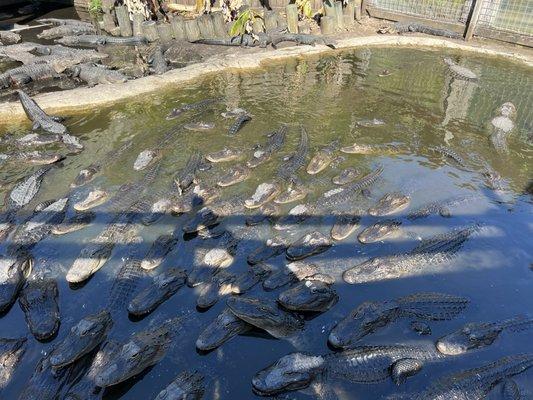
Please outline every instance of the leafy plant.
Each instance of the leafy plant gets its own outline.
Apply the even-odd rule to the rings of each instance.
[[[253,24],[256,19],[259,19],[264,27],[264,24],[262,16],[256,12],[250,9],[247,9],[241,12],[233,24],[230,30],[230,36],[236,36],[241,35],[247,33],[251,33],[253,29]]]
[[[295,3],[297,6],[299,14],[300,15],[307,18],[312,18],[313,14],[312,8],[311,5],[311,0],[295,0]]]
[[[93,14],[97,14],[102,13],[102,0],[89,0],[88,4],[88,8],[89,12]]]

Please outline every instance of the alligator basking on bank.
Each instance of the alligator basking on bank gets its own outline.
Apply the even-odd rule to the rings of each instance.
[[[407,24],[398,22],[394,24],[394,29],[398,34],[407,33],[422,33],[435,36],[438,36],[463,40],[463,35],[453,31],[446,29],[442,29],[436,28],[421,24],[415,23],[411,23]]]
[[[384,301],[364,302],[352,311],[343,319],[335,325],[329,336],[328,341],[332,346],[345,349],[353,346],[364,337],[386,326],[399,318],[415,318],[435,321],[452,319],[462,312],[469,303],[468,299],[462,297],[439,293],[431,293],[419,292],[392,300]]]
[[[9,88],[13,86],[18,86],[26,84],[32,81],[39,81],[54,78],[59,78],[60,76],[50,63],[32,63],[34,64],[24,65],[10,69],[0,74],[0,89],[5,88]]]
[[[444,234],[438,235],[424,241],[411,252],[393,255],[375,257],[368,260],[347,270],[343,274],[343,278],[346,283],[352,284],[373,282],[385,280],[397,279],[401,277],[417,275],[425,268],[429,266],[434,267],[452,260],[456,257],[457,253],[472,234],[478,231],[479,227],[475,225]]]
[[[437,341],[436,346],[441,353],[448,355],[460,355],[472,350],[490,346],[504,331],[509,333],[525,331],[533,328],[533,318],[525,316],[518,316],[508,319],[494,322],[480,323],[468,323],[458,330],[442,337]]]
[[[119,71],[111,70],[99,65],[87,63],[73,66],[69,70],[70,76],[81,80],[87,83],[89,87],[99,84],[110,84],[126,82],[128,78]]]
[[[290,391],[304,389],[316,380],[326,377],[330,379],[340,379],[355,383],[368,384],[378,383],[390,377],[398,384],[402,383],[409,377],[419,372],[425,363],[440,361],[444,356],[436,351],[433,346],[422,345],[386,345],[364,346],[357,347],[351,350],[319,356],[308,355],[303,353],[293,353],[283,357],[270,366],[257,373],[252,380],[253,389],[256,394],[268,396]]]
[[[42,39],[50,40],[60,38],[66,36],[75,36],[80,35],[97,34],[96,29],[92,25],[80,24],[65,24],[50,28],[42,31],[41,33],[37,34],[37,38]]]
[[[276,47],[279,43],[286,42],[293,42],[298,44],[311,45],[324,45],[335,49],[335,44],[326,38],[319,36],[307,34],[279,33],[266,33],[262,32],[255,35],[245,34],[229,38],[217,39],[200,39],[192,41],[192,43],[198,43],[202,44],[215,45],[245,47],[258,47],[265,48],[269,45]]]
[[[23,338],[12,339],[0,338],[0,390],[7,386],[11,380],[11,378],[25,352],[27,339]]]
[[[144,45],[148,43],[148,40],[142,36],[120,37],[100,35],[79,35],[77,36],[65,36],[55,40],[58,43],[69,46],[84,45],[99,45],[101,46],[108,45],[135,46],[140,45]]]

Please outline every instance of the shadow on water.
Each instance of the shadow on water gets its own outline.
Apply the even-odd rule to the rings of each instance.
[[[184,287],[144,318],[130,318],[126,307],[132,297],[151,283],[154,275],[175,266],[191,272],[209,249],[215,248],[222,239],[181,233],[196,211],[178,216],[163,213],[154,224],[145,227],[139,222],[154,215],[143,211],[110,211],[105,204],[95,209],[96,219],[87,228],[62,236],[48,236],[28,247],[35,259],[34,273],[46,273],[58,281],[61,325],[56,339],[43,345],[30,337],[21,308],[16,304],[0,319],[0,337],[29,337],[28,349],[9,386],[2,392],[2,398],[15,398],[28,381],[39,358],[59,342],[82,317],[109,306],[115,322],[110,337],[121,340],[187,311],[184,323],[187,327],[176,335],[164,360],[139,376],[106,391],[104,399],[153,399],[182,369],[198,370],[207,376],[207,399],[253,399],[250,382],[255,373],[291,351],[328,354],[327,337],[334,324],[363,302],[390,300],[416,292],[442,292],[466,297],[471,301],[465,311],[454,320],[430,322],[431,336],[420,337],[408,327],[412,319],[401,319],[362,340],[360,344],[429,343],[471,321],[494,321],[529,312],[533,307],[531,292],[532,231],[531,196],[520,194],[531,175],[530,154],[522,141],[511,142],[511,155],[495,157],[481,127],[508,94],[517,103],[519,138],[531,125],[530,98],[522,99],[519,88],[490,92],[482,81],[477,89],[456,85],[437,68],[430,68],[438,57],[432,53],[412,52],[395,60],[386,50],[362,50],[353,55],[325,57],[317,61],[295,60],[265,70],[260,80],[246,73],[224,75],[189,86],[170,100],[146,98],[158,106],[130,103],[119,108],[73,119],[74,131],[87,144],[84,153],[66,159],[64,167],[47,176],[37,200],[61,197],[80,169],[85,168],[137,133],[143,140],[122,157],[116,167],[107,167],[87,186],[68,191],[71,198],[66,217],[73,215],[72,204],[85,196],[90,189],[103,186],[113,194],[122,183],[140,180],[130,168],[139,151],[158,145],[162,133],[175,122],[163,121],[168,109],[197,98],[197,91],[224,93],[228,108],[243,104],[255,117],[239,134],[238,141],[223,134],[182,134],[173,140],[155,183],[141,189],[131,202],[152,194],[154,202],[193,151],[219,150],[229,142],[248,150],[267,139],[258,133],[273,130],[273,120],[307,125],[311,135],[311,154],[341,135],[344,146],[355,142],[378,144],[396,142],[409,144],[406,155],[347,155],[336,167],[325,170],[317,178],[299,174],[312,190],[305,202],[312,203],[332,187],[331,178],[350,165],[369,172],[378,163],[385,165],[383,177],[371,187],[369,196],[356,195],[349,204],[362,210],[358,228],[343,241],[333,241],[329,249],[304,260],[317,266],[319,272],[333,276],[339,301],[324,313],[303,313],[304,333],[295,340],[276,339],[259,329],[240,335],[210,352],[195,351],[195,342],[201,332],[225,307],[226,294],[208,309],[197,310],[197,300],[205,286]],[[533,352],[528,332],[504,335],[486,349],[428,364],[399,389],[389,380],[376,385],[359,385],[328,381],[340,399],[360,398],[379,399],[398,391],[416,392],[441,375],[483,364],[504,355]],[[221,231],[230,231],[238,242],[230,267],[219,269],[239,275],[249,271],[248,256],[275,235],[293,243],[307,232],[316,230],[328,236],[336,218],[353,216],[353,209],[347,206],[319,209],[286,231],[273,230],[270,220],[248,228],[244,222],[254,211],[238,211],[217,221]],[[343,271],[371,258],[409,253],[425,239],[473,224],[481,225],[444,263],[429,262],[418,268],[410,268],[398,278],[349,285],[341,279]],[[119,215],[137,228],[143,242],[128,243],[114,239],[107,243],[112,249],[104,266],[82,285],[70,286],[64,276],[82,250]],[[429,152],[428,148],[447,140],[462,154],[478,153],[505,178],[507,185],[501,192],[486,188],[479,167],[463,170],[450,160]],[[226,189],[221,199],[251,196],[258,184],[272,179],[284,157],[297,146],[298,136],[290,133],[285,147],[246,182]],[[178,242],[154,271],[123,271],[128,260],[143,260],[158,235],[176,233]],[[375,218],[366,211],[388,192],[403,191],[412,198],[409,208],[389,216]],[[411,221],[409,213],[433,201],[439,201],[474,193],[475,200],[452,207],[448,218],[435,214]],[[356,236],[365,228],[388,217],[402,222],[398,233],[376,243],[360,244]],[[274,302],[287,285],[266,292],[260,282],[241,296],[259,297]],[[477,58],[473,65],[489,83],[499,84],[493,72],[503,66],[494,61],[485,68]],[[517,382],[525,395],[533,394],[531,372],[517,376]],[[265,261],[276,271],[288,268],[285,251]],[[0,173],[11,185],[30,170],[11,171],[7,168]],[[198,174],[210,184],[225,165]],[[316,397],[306,390],[279,399],[307,399]],[[363,119],[380,117],[388,122],[384,127],[367,125]],[[386,81],[376,78],[377,72],[385,68],[396,71]],[[193,115],[191,119],[213,119],[214,112]],[[257,88],[272,83],[264,96],[257,96]],[[4,255],[13,238],[13,234],[0,247]],[[516,79],[529,83],[520,69]],[[501,81],[515,85],[506,74]],[[225,128],[232,122],[215,120]],[[287,205],[281,213],[286,215],[292,205]]]

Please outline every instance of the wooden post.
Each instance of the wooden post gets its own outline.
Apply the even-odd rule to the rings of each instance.
[[[165,22],[156,24],[156,26],[157,32],[161,42],[165,43],[166,42],[170,42],[173,38],[172,28],[170,24],[168,23],[163,23]]]
[[[263,32],[265,31],[264,18],[264,14],[263,10],[262,10],[258,12],[258,15],[262,18],[254,18],[252,28],[254,33],[258,33]]]
[[[102,0],[102,11],[105,13],[109,13],[113,10],[114,6],[115,0]]]
[[[334,5],[335,9],[335,12],[337,21],[337,25],[340,29],[344,29],[343,9],[341,1],[335,1]]]
[[[181,16],[174,16],[171,20],[171,25],[172,29],[173,37],[178,40],[185,40],[186,38],[185,28],[184,23],[184,18]]]
[[[159,38],[155,21],[144,21],[142,24],[142,33],[150,43],[158,40]]]
[[[336,10],[334,4],[334,0],[325,0],[324,2],[323,0],[323,5],[326,17],[330,17],[332,19],[331,23],[333,24],[333,28],[335,31],[338,27],[337,22]],[[331,22],[327,22],[328,25]]]
[[[205,39],[214,38],[215,36],[214,27],[212,21],[212,20],[209,15],[205,14],[203,14],[197,18],[197,22],[201,37]]]
[[[221,12],[215,12],[211,14],[212,23],[214,28],[215,36],[223,38],[228,36],[228,32],[224,21],[224,18]]]
[[[354,4],[354,0],[347,0],[346,3],[345,7],[343,9],[343,13],[345,22],[350,25],[353,23],[355,15]]]
[[[284,30],[282,29],[287,29],[288,25],[287,23],[287,19],[282,15],[278,14],[277,16],[278,28]]]
[[[362,0],[361,7],[361,15],[364,16],[368,13],[367,12],[368,0]]]
[[[126,37],[132,36],[133,32],[128,10],[126,6],[115,6],[115,12],[118,23],[120,30],[121,36]]]
[[[277,16],[276,12],[272,10],[266,10],[264,15],[265,27],[265,28],[267,32],[275,29],[278,27],[278,23]]]
[[[287,23],[288,31],[291,33],[298,33],[298,12],[297,5],[295,4],[290,4],[286,6]]]
[[[361,19],[361,13],[362,1],[360,0],[354,0],[355,15],[355,19],[358,21],[362,20]]]
[[[325,35],[329,35],[334,33],[335,31],[335,20],[330,16],[322,16],[320,20],[320,25],[321,33]]]
[[[465,40],[468,41],[472,38],[475,32],[476,26],[480,15],[483,2],[482,0],[474,0],[474,4],[472,14],[470,19],[467,23],[467,26],[465,34]]]
[[[185,20],[185,29],[186,37],[188,41],[194,41],[200,39],[200,32],[198,24],[196,20],[196,19]]]
[[[113,14],[109,13],[105,13],[104,15],[103,13],[103,29],[110,34],[116,34],[118,30],[115,21]]]
[[[144,17],[142,14],[138,13],[134,13],[132,16],[132,27],[133,35],[136,36],[142,36],[142,24],[144,21]]]

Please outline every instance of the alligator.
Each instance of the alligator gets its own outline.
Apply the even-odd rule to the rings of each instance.
[[[500,153],[508,153],[507,138],[515,126],[514,119],[516,116],[516,107],[510,102],[505,102],[498,110],[498,115],[491,120],[491,129],[490,140],[495,149]]]
[[[184,113],[191,111],[202,111],[212,107],[219,103],[221,99],[219,98],[209,98],[193,103],[185,104],[178,108],[172,109],[166,118],[168,120],[176,118],[180,116]]]
[[[106,191],[99,189],[95,189],[90,192],[87,195],[84,199],[79,201],[72,206],[76,211],[80,211],[80,212],[89,210],[105,203],[109,199],[109,195]]]
[[[12,189],[6,201],[9,210],[17,210],[23,207],[33,200],[33,199],[37,194],[40,189],[45,174],[50,170],[49,166],[39,169],[27,177],[18,182]]]
[[[394,24],[394,28],[397,33],[407,33],[411,32],[422,33],[435,36],[438,36],[463,40],[463,35],[453,31],[445,29],[440,29],[421,24],[415,23],[411,23],[407,24],[398,22]]]
[[[226,216],[234,215],[237,212],[241,211],[243,207],[243,202],[240,197],[236,197],[230,199],[216,202],[206,207],[201,208],[182,228],[183,232],[188,233],[195,233],[201,230],[208,228],[217,224]]]
[[[302,125],[301,128],[301,132],[299,144],[297,149],[286,162],[282,164],[278,170],[278,175],[281,179],[286,181],[290,181],[300,168],[304,166],[309,149],[309,140],[308,133]]]
[[[183,214],[192,211],[195,207],[208,205],[214,201],[220,194],[218,188],[211,186],[196,185],[193,190],[189,191],[183,195],[172,198],[171,203],[169,208],[172,213],[177,214]]]
[[[54,225],[51,229],[50,233],[57,235],[62,235],[81,230],[82,229],[88,226],[93,222],[97,215],[93,212],[89,211],[87,212],[78,212],[72,216],[64,220],[62,223]]]
[[[8,338],[0,338],[0,389],[5,388],[10,382],[12,376],[25,352],[27,339],[23,337],[23,338],[14,339]]]
[[[285,252],[289,245],[286,239],[277,236],[266,240],[266,242],[250,252],[247,257],[247,262],[251,265],[259,264],[269,259],[277,256]]]
[[[312,175],[317,174],[323,170],[332,162],[334,153],[338,149],[340,144],[338,139],[321,149],[313,156],[308,165],[306,170],[308,174]]]
[[[18,95],[22,106],[27,116],[33,123],[33,128],[34,130],[39,128],[49,133],[61,135],[67,134],[67,128],[59,122],[57,117],[49,117],[37,104],[37,103],[21,90],[17,90]]]
[[[404,149],[398,145],[394,144],[389,144],[373,145],[354,143],[353,145],[347,146],[341,148],[340,151],[347,154],[362,154],[366,155],[371,154],[396,154],[402,152]]]
[[[15,146],[25,147],[34,146],[41,146],[60,142],[62,138],[58,135],[46,134],[40,134],[32,133],[24,136],[20,138],[14,140]]]
[[[197,299],[196,305],[198,309],[208,309],[218,302],[220,297],[232,293],[233,285],[236,278],[236,275],[225,270],[219,272],[201,287],[199,295]]]
[[[273,364],[257,373],[252,380],[253,389],[255,393],[264,396],[269,396],[289,391],[304,389],[316,380],[324,377],[340,379],[359,384],[373,384],[378,383],[390,377],[398,385],[402,383],[409,377],[419,372],[425,362],[435,362],[441,360],[444,356],[435,351],[434,347],[422,345],[385,345],[363,346],[337,353],[315,356],[302,353],[292,353],[281,358]]]
[[[196,180],[196,174],[200,167],[202,162],[202,157],[200,153],[194,152],[189,158],[186,164],[182,170],[174,177],[174,182],[177,188],[180,195],[193,184]]]
[[[22,290],[19,297],[19,305],[24,313],[27,324],[31,332],[37,340],[43,341],[51,338],[57,333],[60,323],[60,319],[59,308],[57,299],[58,295],[58,288],[55,279],[35,279],[29,280],[27,284]]]
[[[70,77],[77,78],[87,83],[91,87],[100,84],[111,84],[127,82],[128,78],[118,71],[108,69],[102,66],[90,63],[86,63],[73,66],[74,67],[69,68]]]
[[[29,152],[18,152],[14,153],[0,154],[0,161],[12,162],[21,164],[25,163],[37,165],[47,165],[56,163],[66,158],[62,155],[54,152],[31,151]]]
[[[230,126],[228,133],[230,135],[235,135],[246,123],[252,119],[252,117],[248,114],[240,114],[236,119],[234,123]]]
[[[33,267],[33,260],[30,255],[24,252],[21,252],[15,256],[4,257],[0,258],[0,313],[7,311],[15,301],[27,278],[30,274]]]
[[[92,45],[97,45],[101,46],[108,45],[135,46],[148,44],[148,42],[146,38],[142,36],[118,37],[101,35],[79,35],[77,36],[65,36],[55,40],[55,42],[68,46],[85,45],[91,46]]]
[[[154,74],[160,75],[168,71],[169,68],[163,52],[162,46],[156,46],[149,59],[148,62],[150,65]]]
[[[135,296],[128,305],[128,311],[131,315],[140,316],[150,313],[160,305],[176,293],[181,287],[185,285],[186,279],[186,275],[184,271],[178,268],[171,268],[155,276],[150,284],[142,291]]]
[[[388,237],[397,233],[400,229],[401,225],[401,221],[389,219],[385,219],[378,222],[364,229],[357,237],[359,242],[364,244],[373,243],[380,241]]]
[[[345,185],[352,182],[360,175],[360,171],[356,168],[352,167],[348,167],[340,172],[341,173],[332,178],[332,182],[337,185]]]
[[[251,174],[251,169],[244,165],[240,164],[232,167],[223,175],[219,179],[216,184],[221,187],[225,187],[233,185],[242,182],[247,179]]]
[[[288,264],[283,268],[279,269],[278,271],[272,272],[268,278],[263,281],[263,288],[268,291],[276,289],[282,286],[307,279],[315,281],[320,280],[330,285],[334,283],[334,281],[331,276],[320,273],[319,269],[316,265],[300,261],[296,261]]]
[[[205,391],[204,378],[200,373],[196,372],[183,371],[175,377],[171,383],[156,396],[154,400],[202,400]]]
[[[489,346],[499,337],[502,332],[519,332],[533,328],[533,318],[525,316],[518,316],[512,318],[495,322],[483,323],[468,323],[458,330],[452,333],[446,335],[437,340],[436,345],[437,349],[442,353],[448,355],[460,355],[472,350]]]
[[[381,329],[399,318],[417,318],[427,320],[449,320],[454,318],[464,310],[469,303],[468,299],[462,297],[441,293],[419,292],[392,300],[383,301],[365,302],[353,310],[343,319],[334,326],[328,338],[328,342],[334,347],[344,349],[353,347],[362,338]]]
[[[32,63],[34,64],[24,65],[10,69],[0,74],[0,88],[9,88],[15,85],[23,85],[33,81],[37,81],[54,78],[59,78],[60,76],[50,63]]]
[[[253,154],[251,159],[247,163],[247,167],[254,168],[265,162],[270,159],[272,155],[276,153],[280,150],[284,143],[288,127],[287,125],[283,124],[276,130],[268,135],[268,140],[266,144],[261,146],[261,145],[256,146],[256,148]]]
[[[132,147],[133,143],[130,139],[128,141],[121,145],[118,149],[114,149],[106,153],[104,157],[98,162],[90,164],[87,168],[80,170],[74,181],[70,186],[73,188],[82,186],[89,182],[93,180],[96,174],[101,171],[104,166],[109,165],[115,162],[128,150]]]
[[[474,72],[467,68],[459,65],[450,58],[446,57],[443,61],[448,67],[453,76],[457,77],[456,78],[468,81],[478,81],[478,76]]]
[[[373,216],[383,216],[393,214],[405,209],[409,206],[410,202],[410,197],[399,192],[392,192],[384,195],[373,207],[369,208],[368,213]]]
[[[455,161],[459,166],[463,168],[467,168],[466,162],[465,161],[457,152],[450,148],[445,146],[434,146],[436,147],[431,147],[430,150],[441,154]]]
[[[252,226],[257,225],[266,220],[272,220],[279,217],[281,211],[279,205],[275,203],[268,203],[261,206],[258,210],[258,212],[254,214],[247,217],[245,222],[247,226]]]
[[[2,45],[7,44],[7,45],[19,43],[21,40],[21,36],[17,33],[8,31],[0,30],[0,45]]]
[[[160,326],[138,332],[128,338],[125,342],[120,344],[118,351],[111,354],[109,358],[96,373],[94,377],[94,381],[98,387],[106,387],[117,384],[139,374],[147,368],[158,363],[163,358],[171,343],[175,327],[174,326],[183,323],[180,317],[167,321]]]
[[[78,24],[64,24],[48,29],[42,31],[41,33],[37,34],[37,38],[41,39],[50,40],[60,38],[66,36],[73,36],[82,35],[97,34],[96,29],[92,25]]]
[[[512,379],[508,378],[503,381],[502,386],[502,396],[503,400],[518,400],[522,399],[522,394],[521,396],[520,390],[516,382]]]
[[[239,159],[242,155],[242,151],[238,149],[230,148],[225,147],[221,150],[210,153],[206,155],[206,159],[211,162],[215,163],[231,161]]]
[[[310,280],[305,280],[300,282],[294,286],[280,293],[278,297],[278,301],[285,309],[300,312],[324,312],[337,303],[339,297],[335,290],[328,284],[322,281],[314,281],[311,276]]]
[[[248,47],[258,47],[265,48],[270,44],[275,48],[277,44],[288,41],[306,45],[317,45],[315,44],[325,45],[331,48],[335,48],[335,44],[331,41],[320,36],[305,34],[279,33],[266,33],[262,32],[254,35],[244,34],[229,38],[215,39],[210,38],[194,40],[192,43],[227,46]]]
[[[281,190],[280,185],[276,182],[267,182],[259,184],[254,193],[250,198],[246,199],[244,204],[246,208],[251,209],[255,209],[260,207],[269,202],[279,194]]]
[[[253,264],[248,267],[246,272],[237,276],[235,280],[232,284],[231,290],[232,294],[243,294],[250,290],[253,287],[260,282],[265,280],[272,272],[272,268],[264,263],[260,263],[258,264]]]
[[[322,253],[331,247],[332,243],[330,239],[318,231],[314,231],[307,233],[294,242],[287,248],[286,253],[287,259],[293,261],[301,260],[310,256]]]
[[[208,122],[199,121],[195,122],[191,122],[183,125],[183,128],[192,131],[203,131],[210,130],[215,128],[215,124]]]
[[[428,388],[421,392],[416,394],[409,394],[406,398],[417,400],[442,400],[446,399],[469,400],[484,400],[494,387],[508,378],[521,373],[525,371],[533,366],[533,354],[519,354],[517,355],[505,356],[485,365],[467,370],[458,372],[442,377],[431,384]]]
[[[330,235],[333,240],[340,241],[346,238],[358,228],[363,212],[361,209],[353,209],[347,213],[342,213],[336,216],[335,222],[330,231]]]
[[[105,309],[97,313],[89,315],[83,318],[75,325],[70,330],[65,338],[53,348],[50,354],[49,363],[56,369],[64,367],[75,362],[85,355],[91,352],[105,340],[113,324],[110,313]]]
[[[225,308],[200,334],[196,342],[196,349],[203,351],[209,351],[215,349],[235,336],[248,332],[253,328],[253,326],[237,317],[231,312],[229,308]]]
[[[293,176],[285,190],[275,197],[274,202],[278,204],[287,204],[296,201],[304,199],[307,195],[309,191],[304,185],[298,177]]]
[[[472,234],[478,230],[478,225],[452,231],[442,235],[437,235],[422,243],[410,252],[385,256],[380,256],[372,258],[343,272],[343,278],[346,283],[353,284],[395,279],[406,276],[416,275],[429,265],[434,267],[454,259],[460,249]]]
[[[451,216],[451,212],[450,208],[458,205],[463,204],[479,197],[475,195],[467,195],[453,198],[440,202],[433,202],[429,203],[422,207],[409,213],[406,217],[410,220],[414,220],[427,217],[433,214],[438,214],[444,217],[448,217]]]
[[[267,299],[252,298],[244,297],[230,297],[226,302],[227,306],[233,314],[242,320],[256,327],[264,330],[277,339],[291,336],[302,329],[304,325],[304,321],[293,314],[280,308],[273,302]]]
[[[75,19],[52,18],[41,18],[36,21],[42,24],[46,24],[59,26],[64,25],[88,25],[92,26],[91,22],[87,22]]]

